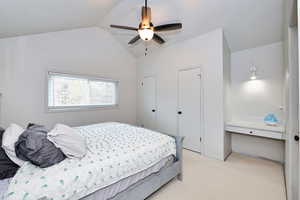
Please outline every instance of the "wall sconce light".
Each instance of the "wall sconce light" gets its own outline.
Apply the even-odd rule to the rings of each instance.
[[[250,75],[251,73],[250,78],[250,80],[256,80],[257,78],[257,68],[254,66],[253,65],[250,69]]]

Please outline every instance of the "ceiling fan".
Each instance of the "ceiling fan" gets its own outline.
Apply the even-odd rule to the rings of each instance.
[[[145,0],[145,6],[142,7],[142,18],[138,28],[126,26],[114,25],[109,25],[113,28],[129,30],[138,32],[138,35],[131,40],[128,44],[133,44],[139,40],[140,39],[147,41],[153,40],[159,44],[161,44],[165,43],[165,40],[157,34],[155,33],[157,32],[170,31],[175,30],[182,29],[182,23],[177,23],[167,24],[156,26],[155,27],[151,21],[151,9],[152,8],[148,7],[147,0]]]

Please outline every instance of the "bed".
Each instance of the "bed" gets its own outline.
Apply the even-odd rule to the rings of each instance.
[[[84,200],[142,200],[146,198],[172,179],[178,177],[181,181],[182,177],[182,137],[177,137],[169,136],[142,128],[120,123],[104,123],[87,126],[77,127],[82,136],[86,137],[88,148],[88,154],[82,159],[67,159],[56,165],[46,169],[42,169],[27,163],[19,169],[17,173],[12,179],[0,182],[0,194],[2,187],[3,193],[3,199],[10,200],[51,200],[62,199],[75,200],[79,199]]]

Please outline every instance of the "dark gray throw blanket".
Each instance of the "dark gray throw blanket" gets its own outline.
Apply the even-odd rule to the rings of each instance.
[[[0,181],[1,180],[13,177],[16,173],[19,168],[18,164],[17,166],[13,161],[12,162],[6,154],[4,149],[1,147],[2,145],[2,138],[5,131],[5,130],[0,127]]]
[[[56,147],[53,143],[48,140],[47,137],[48,130],[43,126],[38,125],[30,124],[25,131],[24,131],[15,144],[15,150],[17,157],[24,161],[28,161],[37,166],[44,168],[49,167],[63,161],[66,157],[60,149]]]

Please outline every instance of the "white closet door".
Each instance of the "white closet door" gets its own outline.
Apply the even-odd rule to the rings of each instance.
[[[155,77],[145,77],[142,84],[143,96],[143,126],[146,128],[150,129],[155,130],[156,126],[156,81]]]
[[[201,136],[201,81],[200,68],[195,68],[197,69],[192,69],[179,71],[179,77],[178,103],[178,125],[179,135],[185,136],[184,145],[183,143],[184,148],[197,152],[201,152],[201,144],[200,140]]]

